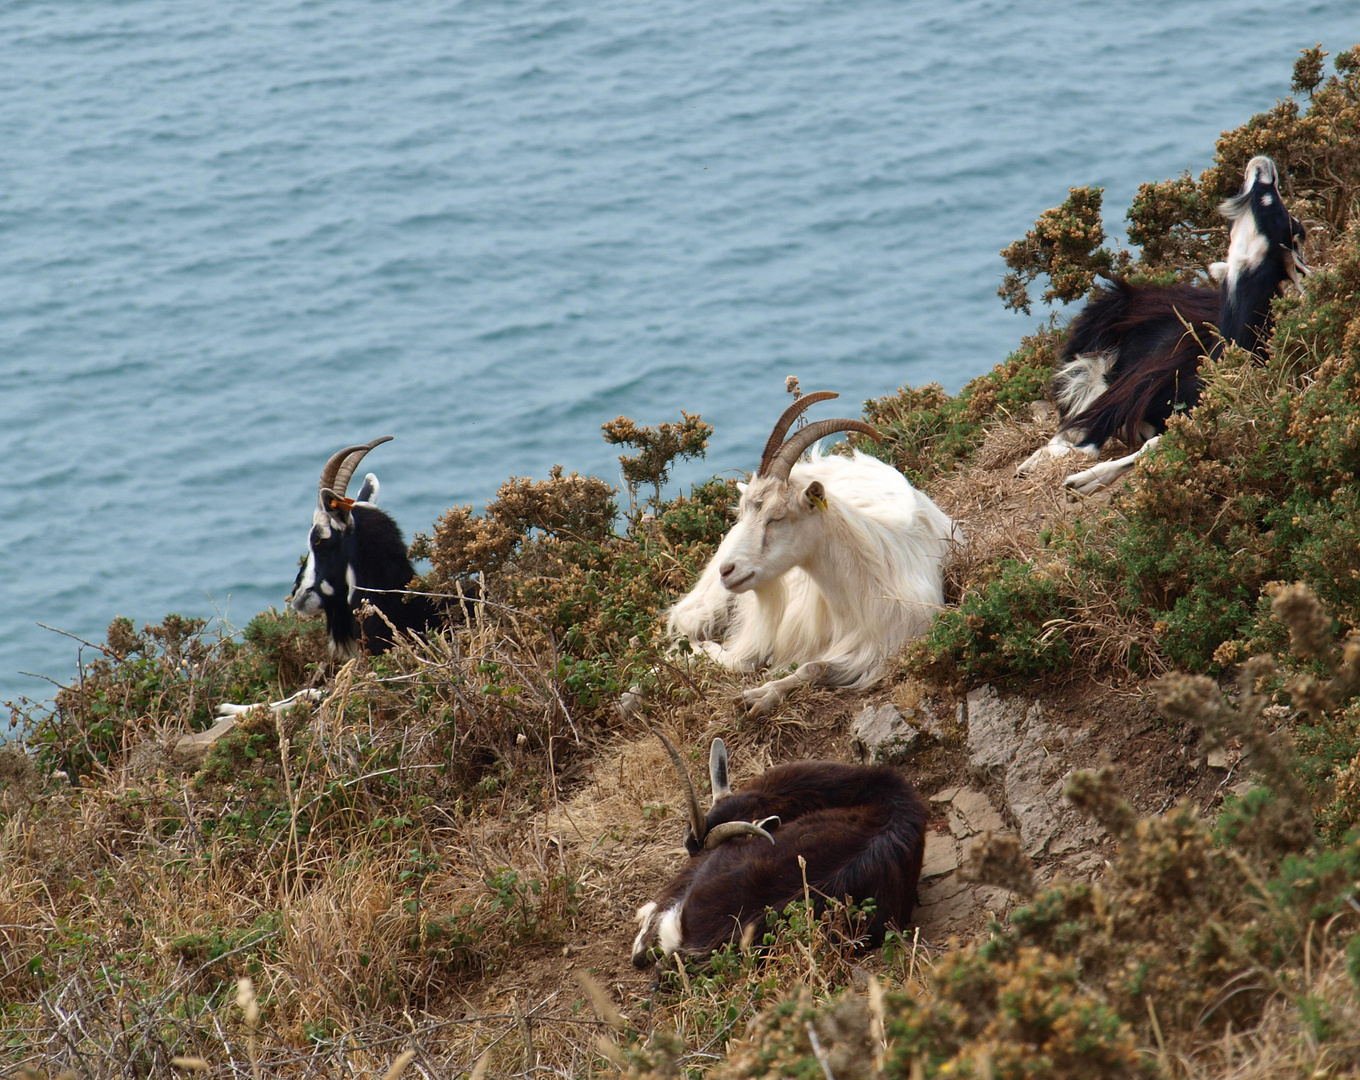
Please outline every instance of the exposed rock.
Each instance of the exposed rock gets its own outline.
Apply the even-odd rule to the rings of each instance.
[[[1227,770],[1230,766],[1230,760],[1229,751],[1224,747],[1218,747],[1209,751],[1206,757],[1206,764],[1211,768],[1222,770]]]
[[[963,835],[972,835],[987,831],[1000,832],[1007,828],[1001,815],[994,807],[985,793],[968,789],[960,789],[952,798],[949,814],[952,829],[953,819],[958,818],[967,831]]]
[[[949,803],[961,789],[957,785],[945,788],[933,795],[929,796],[929,801],[935,803]]]
[[[1029,407],[1034,420],[1041,423],[1055,422],[1058,416],[1057,409],[1049,401],[1042,400],[1031,402]]]
[[[1103,854],[1098,851],[1086,851],[1069,856],[1061,865],[1064,874],[1076,879],[1080,879],[1090,877],[1103,868],[1106,860]]]
[[[927,831],[921,878],[935,877],[949,873],[957,869],[962,864],[958,845],[950,835],[941,832]]]
[[[173,749],[173,756],[176,762],[182,765],[195,765],[203,760],[208,750],[216,741],[225,736],[233,730],[239,720],[239,715],[230,715],[223,718],[212,727],[204,731],[187,735],[178,740]]]
[[[898,763],[910,757],[926,738],[944,741],[949,737],[940,718],[926,708],[907,708],[899,710],[895,704],[867,705],[852,723],[850,731],[852,750],[861,762]]]
[[[861,762],[873,761],[886,763],[902,761],[907,758],[921,740],[921,729],[901,713],[895,705],[890,703],[877,706],[866,706],[852,723],[850,733],[852,750]],[[914,719],[915,711],[908,709],[908,715]]]
[[[1055,853],[1072,850],[1097,838],[1100,831],[1061,802],[1066,770],[1061,758],[1049,751],[1080,742],[1083,736],[1045,722],[1039,703],[1003,699],[989,683],[967,694],[967,730],[972,765],[1002,774],[1004,798],[1019,827],[1026,853],[1034,857],[1048,848]]]
[[[1015,755],[1016,743],[1016,725],[1023,715],[1017,716],[1013,706],[1002,702],[994,687],[988,684],[967,694],[967,731],[972,765],[981,768],[993,768],[1007,765]]]
[[[976,898],[984,911],[997,915],[1003,913],[1008,906],[1011,894],[1006,889],[993,886],[979,886],[975,891]]]
[[[943,900],[947,900],[972,887],[970,882],[964,879],[960,873],[955,871],[930,883],[926,890],[922,891],[922,903],[937,903]]]
[[[934,942],[944,942],[953,934],[968,932],[973,922],[978,904],[978,889],[964,888],[955,891],[951,878],[922,888],[920,895],[920,904],[915,918],[924,939]]]

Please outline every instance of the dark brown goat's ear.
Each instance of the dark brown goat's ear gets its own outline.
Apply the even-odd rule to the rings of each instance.
[[[828,507],[824,486],[820,480],[813,480],[804,491],[804,495],[809,507],[823,513]]]

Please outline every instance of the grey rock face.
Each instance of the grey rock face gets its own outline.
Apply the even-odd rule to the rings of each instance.
[[[898,710],[896,706],[889,703],[878,706],[866,706],[852,724],[850,731],[852,749],[861,762],[893,763],[905,760],[921,741],[921,730]],[[914,709],[908,712],[914,720]]]
[[[1099,830],[1062,802],[1062,791],[1066,778],[1050,749],[1079,741],[1079,735],[1044,721],[1039,703],[1001,697],[990,683],[967,694],[967,726],[972,765],[1001,775],[1006,804],[1020,827],[1021,838],[1027,853],[1033,856],[1047,849],[1053,853],[1069,851],[1098,837]]]

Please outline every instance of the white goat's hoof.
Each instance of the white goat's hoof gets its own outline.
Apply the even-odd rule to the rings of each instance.
[[[691,645],[696,652],[702,654],[712,661],[721,664],[723,660],[723,648],[721,642],[709,640],[704,640]]]
[[[741,701],[748,717],[759,718],[770,715],[777,709],[786,695],[777,689],[773,688],[771,684],[766,684],[760,687],[749,689],[742,692]]]
[[[1016,467],[1016,475],[1023,477],[1032,472],[1047,460],[1057,459],[1068,455],[1072,449],[1070,445],[1051,442],[1041,447],[1033,453]]]

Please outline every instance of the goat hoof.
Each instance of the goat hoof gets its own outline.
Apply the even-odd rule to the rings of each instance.
[[[782,700],[782,695],[771,692],[763,687],[743,691],[740,702],[749,718],[760,718],[770,714],[776,709]]]

